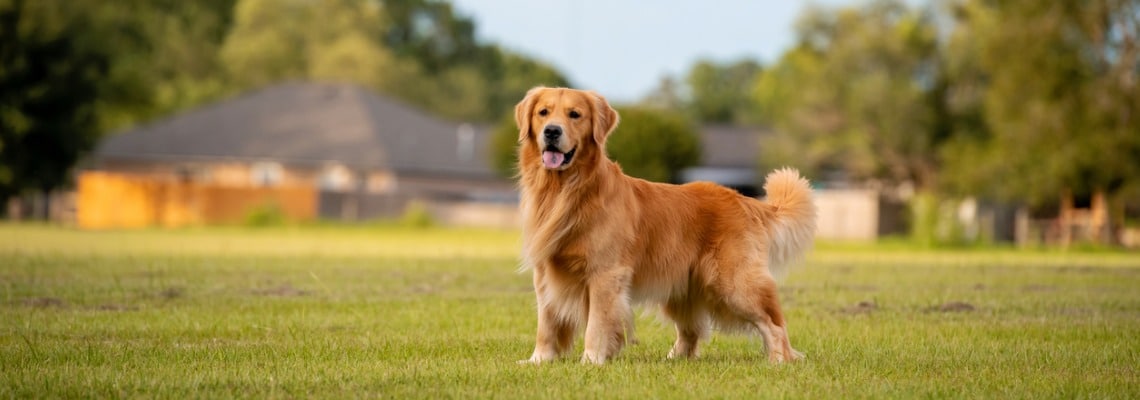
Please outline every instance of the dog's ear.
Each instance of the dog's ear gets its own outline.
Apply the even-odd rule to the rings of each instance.
[[[530,131],[530,123],[534,105],[540,92],[547,88],[539,86],[529,90],[521,101],[516,105],[515,112],[515,118],[519,133],[518,141],[521,143],[528,138]]]
[[[607,136],[617,127],[620,118],[616,110],[612,108],[603,96],[591,91],[589,93],[593,99],[593,136],[596,143],[603,145]]]

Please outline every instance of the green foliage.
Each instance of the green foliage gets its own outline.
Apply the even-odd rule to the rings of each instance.
[[[975,196],[1034,206],[1056,204],[1064,192],[1086,197],[1101,192],[1109,198],[1112,225],[1121,226],[1128,198],[1140,185],[1140,105],[1140,0],[991,1],[985,0],[950,0],[922,12],[895,0],[879,0],[860,7],[831,9],[813,8],[803,15],[797,27],[798,43],[762,74],[754,92],[761,116],[775,127],[776,135],[765,142],[760,161],[767,166],[790,164],[813,176],[836,172],[847,179],[882,182],[889,188],[912,183],[919,191],[940,192],[954,196]]]
[[[353,82],[396,97],[446,118],[471,121],[490,121],[505,112],[531,87],[538,85],[565,86],[566,80],[551,67],[489,45],[477,44],[474,35],[474,21],[455,15],[449,3],[418,0],[391,0],[378,3],[360,0],[331,0],[282,3],[268,0],[241,0],[236,4],[235,21],[221,50],[229,78],[241,88],[251,88],[291,79],[314,79]]]
[[[6,203],[6,198],[31,190],[50,190],[66,184],[74,163],[93,147],[99,137],[109,130],[208,99],[220,91],[213,54],[228,21],[229,2],[220,0],[193,2],[166,2],[139,0],[104,2],[44,0],[38,1],[14,0],[0,2],[0,66],[0,203]]]
[[[250,227],[263,227],[282,226],[287,224],[287,218],[283,211],[277,203],[269,202],[260,205],[248,211],[243,219],[243,225]]]
[[[698,121],[717,123],[737,123],[746,121],[746,113],[754,109],[750,92],[761,72],[761,66],[756,61],[744,59],[730,63],[719,64],[706,60],[699,61],[691,67],[686,77],[686,81],[691,97],[688,107]]]
[[[658,85],[641,100],[640,104],[650,108],[686,114],[694,120],[703,123],[730,124],[754,124],[760,121],[755,102],[751,92],[762,71],[760,64],[751,59],[741,59],[732,62],[720,63],[709,60],[700,60],[689,69],[682,81],[670,76],[663,76]]]
[[[9,197],[30,190],[49,190],[66,184],[70,168],[105,134],[245,90],[296,78],[355,82],[449,118],[473,121],[489,121],[506,112],[532,85],[566,86],[566,80],[552,67],[474,40],[474,22],[454,13],[449,3],[424,0],[297,0],[202,0],[198,1],[136,0],[108,1],[0,0],[0,181],[0,205]]]
[[[617,107],[621,120],[617,128],[606,141],[606,150],[610,158],[620,163],[626,174],[653,181],[670,182],[681,169],[697,164],[700,160],[701,144],[698,135],[690,123],[681,116],[655,109],[643,107]],[[518,130],[512,114],[501,119],[492,136],[491,159],[494,167],[503,177],[512,177],[516,174],[517,162]]]
[[[489,158],[494,169],[501,176],[511,178],[515,177],[517,173],[518,155],[518,140],[519,132],[513,113],[505,114],[495,126],[494,131],[492,132]]]
[[[418,202],[413,202],[408,205],[403,214],[400,220],[401,225],[407,227],[420,229],[432,227],[436,224],[434,218],[425,204]]]
[[[879,179],[894,184],[912,182],[921,189],[934,186],[940,162],[934,155],[946,137],[942,119],[938,118],[940,74],[935,28],[928,15],[908,9],[899,1],[875,1],[864,8],[831,10],[812,8],[802,16],[797,26],[799,43],[763,74],[753,90],[764,117],[776,127],[777,135],[763,150],[761,160],[766,166],[791,165],[817,176],[826,171],[843,171],[856,179]]]
[[[0,204],[6,204],[9,197],[30,190],[46,191],[66,182],[70,168],[82,154],[94,145],[98,132],[95,128],[98,122],[97,110],[98,98],[114,88],[103,83],[113,74],[111,63],[113,55],[94,38],[84,36],[93,23],[86,9],[67,7],[56,1],[6,1],[0,4],[0,88]]]
[[[386,228],[224,229],[88,232],[53,227],[0,225],[0,276],[4,277],[0,350],[5,379],[0,398],[154,397],[165,398],[679,398],[707,397],[850,398],[1136,398],[1140,393],[1133,370],[1140,361],[1135,345],[1140,278],[1133,253],[1111,252],[919,251],[879,246],[819,246],[781,289],[792,344],[809,356],[804,362],[775,366],[765,363],[759,338],[714,331],[698,360],[666,360],[675,330],[650,315],[637,318],[638,344],[626,347],[614,361],[600,368],[580,364],[581,333],[568,359],[539,367],[515,364],[533,349],[535,314],[530,275],[516,273],[519,233],[507,231]]]
[[[961,1],[953,4],[960,23],[951,44],[959,57],[977,60],[962,69],[984,77],[986,83],[970,101],[981,108],[985,129],[960,141],[947,152],[956,162],[949,166],[955,177],[950,186],[958,192],[972,190],[1000,198],[1045,204],[1055,201],[1065,189],[1084,195],[1100,190],[1119,194],[1126,184],[1136,185],[1140,176],[1140,120],[1134,117],[1140,114],[1140,54],[1135,47],[1140,38],[1140,2],[1133,0],[1063,1],[1041,2],[1025,0],[1001,2]]]
[[[609,156],[621,165],[626,174],[652,181],[663,182],[670,182],[681,169],[700,163],[701,145],[699,137],[689,121],[678,115],[652,109],[637,107],[617,107],[621,120],[617,128],[606,140],[606,149]]]

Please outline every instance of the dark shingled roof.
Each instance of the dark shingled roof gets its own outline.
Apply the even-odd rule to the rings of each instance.
[[[488,129],[480,127],[461,128],[462,124],[440,120],[390,98],[378,95],[360,86],[345,84],[293,82],[271,86],[155,122],[108,138],[96,149],[95,156],[100,159],[158,159],[171,161],[214,159],[245,160],[272,160],[290,164],[317,164],[339,162],[351,168],[368,169],[392,169],[401,173],[458,175],[476,177],[490,177],[494,175],[487,159]],[[469,140],[461,144],[459,130],[469,130]]]
[[[702,166],[712,167],[755,168],[759,159],[761,135],[766,134],[768,129],[733,125],[706,125],[700,127],[702,144]]]

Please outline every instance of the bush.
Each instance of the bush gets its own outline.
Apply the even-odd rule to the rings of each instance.
[[[263,204],[248,211],[243,220],[245,226],[256,227],[282,226],[286,224],[287,220],[286,216],[279,206],[279,205],[273,202],[269,202]]]
[[[401,225],[414,228],[428,228],[435,225],[435,220],[426,206],[420,202],[412,202],[407,207],[400,221]]]

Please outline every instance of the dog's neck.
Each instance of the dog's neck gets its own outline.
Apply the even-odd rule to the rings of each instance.
[[[553,170],[542,167],[540,163],[535,162],[539,157],[538,147],[531,145],[525,145],[520,151],[518,169],[520,173],[520,190],[524,198],[530,197],[534,199],[562,198],[566,200],[577,201],[600,194],[604,195],[610,185],[609,178],[621,175],[615,174],[599,173],[598,170],[618,168],[616,164],[599,151],[591,149],[582,150],[575,162],[576,164],[565,170]]]
[[[582,155],[576,162],[581,163],[563,171],[546,169],[532,157],[520,153],[520,187],[525,243],[524,266],[532,267],[548,259],[568,242],[579,235],[581,226],[589,226],[589,221],[595,218],[604,218],[604,207],[600,203],[613,196],[613,191],[621,187],[613,181],[621,177],[620,167],[600,153]],[[601,168],[615,170],[609,173],[601,172]],[[537,149],[522,149],[522,151],[534,151],[537,155]]]

